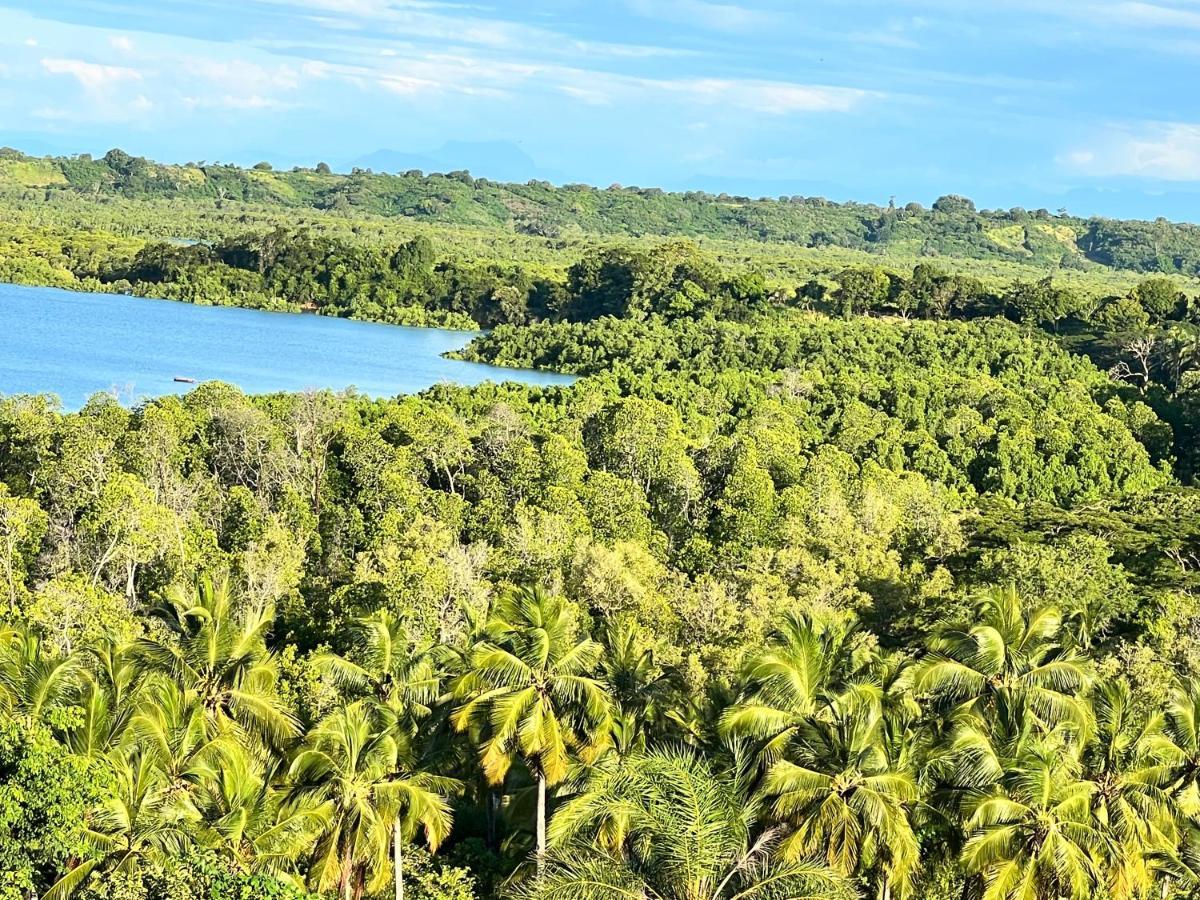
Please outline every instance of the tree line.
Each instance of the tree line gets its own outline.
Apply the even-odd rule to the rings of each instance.
[[[401,173],[377,173],[363,168],[337,175],[325,163],[278,172],[265,162],[250,168],[201,160],[181,165],[162,164],[115,149],[97,159],[89,155],[37,158],[6,148],[0,151],[0,184],[12,191],[68,193],[96,201],[117,197],[134,200],[162,199],[270,206],[283,211],[314,210],[334,215],[367,214],[503,230],[556,238],[581,236],[686,236],[876,251],[902,249],[926,256],[1025,261],[1044,267],[1101,267],[1194,276],[1200,272],[1200,234],[1195,225],[1076,217],[1043,209],[978,210],[970,199],[952,195],[941,197],[927,208],[920,204],[835,203],[820,197],[749,197],[612,185],[605,189],[577,184],[557,186],[535,180],[522,184],[502,184],[461,171],[427,174],[415,170]]]

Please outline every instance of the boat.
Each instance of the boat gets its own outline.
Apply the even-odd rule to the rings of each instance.
[[[179,376],[175,376],[173,380],[179,383],[193,384],[197,383],[197,379],[190,377]]]

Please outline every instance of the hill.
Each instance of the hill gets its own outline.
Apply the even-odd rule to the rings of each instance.
[[[929,209],[913,202],[901,207],[854,203],[839,204],[817,197],[756,198],[699,192],[671,193],[658,189],[613,185],[604,189],[578,184],[555,186],[542,180],[518,184],[472,178],[467,170],[431,175],[413,169],[396,175],[357,168],[348,174],[336,174],[326,165],[275,172],[266,162],[249,169],[216,163],[161,164],[114,149],[103,156],[32,157],[8,148],[0,151],[0,197],[13,200],[40,195],[47,201],[64,194],[90,199],[179,200],[251,203],[275,209],[393,218],[553,238],[574,238],[582,235],[631,237],[680,236],[814,248],[836,248],[907,257],[950,257],[1083,270],[1098,268],[1194,276],[1200,273],[1200,228],[1190,224],[1082,218],[1040,210],[979,210],[968,198],[943,196]]]

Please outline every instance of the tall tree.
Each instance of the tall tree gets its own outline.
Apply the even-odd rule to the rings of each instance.
[[[1002,707],[1021,707],[1049,727],[1068,721],[1085,727],[1089,713],[1080,693],[1090,680],[1089,662],[1072,648],[1078,642],[1066,640],[1061,614],[1053,607],[1027,609],[1015,591],[1011,589],[993,589],[978,602],[971,626],[964,628],[954,623],[942,628],[930,641],[928,651],[916,672],[915,689],[931,698],[936,709],[947,715],[975,714],[984,722],[993,720]]]
[[[985,900],[1024,900],[1066,897],[1081,900],[1094,897],[1106,890],[1106,877],[1100,862],[1109,848],[1092,810],[1097,785],[1081,776],[1079,763],[1065,731],[1061,730],[1028,745],[1021,757],[1004,772],[998,788],[981,795],[970,806],[965,824],[967,839],[962,855],[965,872],[983,879]]]
[[[482,639],[472,651],[469,671],[459,679],[455,692],[465,702],[454,712],[453,722],[461,732],[472,728],[481,741],[481,763],[486,777],[494,784],[503,783],[515,753],[524,759],[537,784],[536,838],[538,872],[544,871],[546,848],[547,788],[561,782],[567,775],[572,750],[586,760],[595,758],[610,740],[611,700],[605,684],[594,676],[603,648],[595,641],[577,636],[572,616],[563,598],[549,595],[536,585],[510,589],[497,603]]]
[[[444,794],[448,782],[410,768],[403,745],[392,721],[373,705],[358,700],[330,714],[311,731],[291,765],[294,798],[329,805],[330,814],[314,850],[309,879],[318,891],[336,887],[345,899],[359,898],[365,890],[377,891],[386,884],[389,872],[394,872],[397,896],[403,896],[400,845],[404,835],[421,828],[430,847],[435,849],[449,832],[451,813]],[[393,854],[394,871],[389,864],[389,849]]]
[[[203,711],[205,725],[210,736],[231,731],[246,733],[272,744],[297,735],[298,725],[293,714],[286,709],[276,693],[277,665],[273,655],[268,649],[264,638],[274,622],[274,608],[269,602],[236,609],[233,587],[227,578],[199,577],[192,591],[173,589],[160,613],[173,632],[172,640],[152,638],[141,641],[141,652],[151,668],[170,679]]]
[[[553,855],[543,877],[530,884],[526,896],[543,900],[629,900],[640,897],[652,900],[743,900],[848,898],[853,894],[844,878],[828,867],[808,861],[783,862],[774,854],[782,831],[778,828],[758,829],[760,802],[746,790],[748,779],[736,771],[722,770],[691,752],[659,750],[630,758],[610,770],[598,772],[587,789],[558,810],[552,824]]]
[[[881,726],[882,712],[857,706],[834,714],[830,719],[811,717],[800,726],[785,758],[772,765],[761,790],[771,801],[771,814],[793,828],[780,847],[785,859],[821,858],[847,877],[875,870],[884,900],[893,894],[908,896],[919,861],[919,848],[911,817],[919,792],[915,774],[893,759]]]

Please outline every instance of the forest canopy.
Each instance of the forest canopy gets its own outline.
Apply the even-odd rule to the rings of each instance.
[[[322,392],[251,396],[220,382],[128,407],[102,393],[73,413],[48,396],[0,396],[0,900],[397,899],[666,900],[1189,898],[1200,892],[1200,439],[1200,319],[1189,226],[1085,222],[1039,212],[982,213],[966,198],[942,197],[931,210],[484,182],[464,173],[424,176],[154,163],[114,151],[102,159],[1,156],[0,278],[8,281],[405,323],[487,328],[460,355],[476,361],[575,373],[571,387],[440,385],[414,397]],[[855,242],[934,249],[909,256],[839,251]],[[778,241],[823,244],[802,259],[755,250]],[[202,233],[171,235],[164,199]],[[511,235],[551,225],[571,238]],[[454,230],[466,217],[492,231]]]

